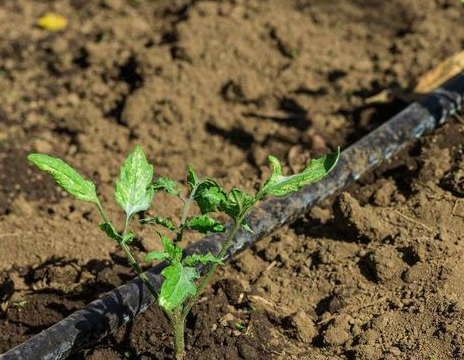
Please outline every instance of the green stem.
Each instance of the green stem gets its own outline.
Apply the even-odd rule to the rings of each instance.
[[[118,242],[125,255],[129,263],[153,296],[156,298],[158,295],[155,289],[138,263],[132,254],[128,246],[122,242]],[[104,210],[100,202],[98,200],[97,207],[99,212],[104,222],[111,223]],[[130,220],[127,216],[126,219],[125,224],[122,236],[124,236],[127,232]]]
[[[156,298],[158,295],[156,290],[151,283],[137,261],[134,257],[129,248],[127,244],[121,241],[119,244],[124,252],[128,261],[134,270],[153,296]],[[131,217],[126,217],[124,229],[122,235],[124,237],[128,230],[131,219]]]
[[[98,203],[96,203],[98,210],[104,222],[109,223],[110,223],[110,222],[99,200]]]
[[[185,355],[185,320],[182,315],[182,311],[181,307],[177,307],[173,312],[171,319],[173,329],[174,341],[174,348],[175,352],[176,360],[183,360]]]
[[[198,186],[194,186],[191,191],[189,196],[188,199],[184,200],[184,205],[182,210],[181,219],[179,227],[179,230],[175,239],[175,243],[177,243],[181,242],[183,235],[183,233],[186,227],[187,219],[188,213],[189,215],[190,208],[194,200],[194,197]]]
[[[142,281],[146,286],[152,295],[156,298],[158,295],[156,290],[151,283],[137,261],[136,260],[132,254],[126,243],[120,242],[119,244],[125,254],[126,257],[129,263],[133,268],[136,273],[140,278]]]
[[[218,265],[216,262],[210,265],[208,270],[197,287],[196,293],[189,299],[187,303],[184,307],[182,313],[182,319],[186,320],[185,319],[198,298],[204,290],[209,283]],[[220,251],[217,257],[221,258],[225,255],[242,223],[248,213],[248,209],[239,219],[234,221],[234,225],[227,235],[226,239],[222,246]]]

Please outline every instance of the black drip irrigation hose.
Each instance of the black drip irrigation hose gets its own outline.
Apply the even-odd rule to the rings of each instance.
[[[248,220],[254,233],[239,231],[225,258],[229,258],[284,225],[289,223],[308,211],[311,206],[344,188],[355,181],[361,176],[398,152],[408,143],[433,130],[461,109],[464,95],[464,73],[461,73],[428,96],[421,102],[412,104],[388,121],[342,152],[339,162],[331,174],[322,181],[290,196],[272,199],[263,203],[251,213]],[[140,280],[137,278],[131,282],[115,289],[30,339],[0,356],[0,360],[61,360],[83,347],[93,344],[114,331],[123,324],[133,320],[139,314],[144,311],[153,303],[154,299]],[[213,235],[202,239],[187,248],[186,253],[218,253],[224,239],[224,235]],[[147,276],[156,289],[160,289],[163,279],[160,273],[164,265],[160,264],[147,271]]]

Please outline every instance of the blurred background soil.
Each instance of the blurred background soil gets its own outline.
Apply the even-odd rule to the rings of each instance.
[[[2,0],[0,10],[0,351],[5,351],[133,276],[114,246],[97,227],[98,213],[92,206],[76,202],[54,186],[51,180],[28,165],[26,154],[39,151],[61,157],[95,181],[103,203],[115,222],[123,219],[112,195],[121,162],[136,144],[142,144],[157,174],[183,181],[189,162],[202,174],[217,178],[226,188],[238,186],[251,190],[267,175],[266,155],[279,156],[288,172],[299,170],[310,158],[355,141],[416,99],[414,89],[421,76],[464,46],[463,6],[459,0],[308,0],[152,1],[142,0],[60,1]],[[338,359],[456,359],[464,357],[464,339],[459,330],[464,325],[462,239],[463,220],[461,158],[462,124],[455,121],[404,154],[331,203],[315,208],[310,215],[269,238],[228,265],[190,319],[188,340],[193,359],[253,359],[259,356],[278,359]],[[169,359],[169,331],[156,308],[93,350],[76,355],[78,359],[122,359]],[[65,30],[51,33],[35,25],[40,16],[51,11],[69,19]],[[143,252],[159,246],[151,228],[140,228],[137,249]],[[151,213],[179,215],[178,203],[160,196]],[[387,100],[374,97],[387,89],[391,95]]]

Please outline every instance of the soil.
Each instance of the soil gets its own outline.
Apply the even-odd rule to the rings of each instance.
[[[212,1],[158,0],[47,1],[3,0],[0,6],[0,162],[0,352],[13,347],[133,276],[122,256],[97,228],[98,212],[89,205],[76,202],[54,186],[51,180],[28,165],[25,155],[34,151],[60,156],[94,180],[109,215],[118,222],[123,218],[112,196],[121,161],[136,144],[142,144],[157,174],[183,181],[188,163],[193,163],[200,173],[217,178],[225,187],[240,186],[250,190],[266,175],[265,157],[270,153],[282,159],[287,172],[299,170],[308,160],[340,145],[349,145],[407,105],[420,76],[464,45],[463,8],[458,0],[366,0]],[[455,120],[401,154],[340,196],[316,207],[306,217],[270,236],[220,270],[216,280],[187,320],[189,359],[352,359],[464,359],[464,295],[463,234],[464,223],[463,124]],[[171,340],[167,321],[156,307],[103,342],[74,355],[71,359],[172,359]],[[38,18],[49,10],[62,14],[70,23],[63,32],[50,33],[34,25]],[[136,244],[138,255],[159,246],[150,228],[140,227]],[[163,196],[156,204],[157,213],[179,215],[178,204]],[[410,96],[393,97],[389,102],[371,102],[372,96],[386,90]]]

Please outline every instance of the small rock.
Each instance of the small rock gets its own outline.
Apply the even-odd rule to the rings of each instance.
[[[350,336],[350,334],[345,330],[341,328],[334,326],[332,326],[327,329],[324,335],[324,342],[329,346],[339,346],[344,344],[349,340]]]
[[[239,353],[243,359],[258,359],[259,357],[259,355],[254,347],[245,343],[239,343],[238,347]]]
[[[276,294],[279,292],[279,288],[277,284],[270,279],[266,273],[265,273],[256,281],[255,285],[258,292],[263,293]]]
[[[348,193],[344,192],[339,197],[334,205],[334,212],[336,224],[339,229],[355,239],[359,239],[367,242],[374,241],[379,241],[392,234],[392,230],[389,224],[380,217],[372,206],[361,206],[357,200]]]
[[[399,356],[403,353],[401,351],[398,347],[392,346],[391,346],[388,350],[392,355]]]
[[[401,260],[400,255],[397,250],[393,247],[389,246],[385,246],[376,250],[368,255],[367,263],[368,263],[372,271],[378,282],[385,283],[394,278],[399,278],[401,274],[406,268],[406,264]]]
[[[355,358],[361,360],[376,360],[380,358],[379,353],[374,346],[370,345],[357,345],[354,349],[355,354]]]
[[[158,345],[159,341],[159,339],[157,335],[156,334],[152,334],[150,335],[148,340],[150,344],[155,345],[155,346]]]
[[[306,343],[310,343],[317,334],[318,332],[317,328],[314,323],[314,321],[306,312],[302,310],[298,310],[295,314],[292,315],[290,321],[292,326],[297,332],[297,338],[301,341]]]
[[[50,153],[52,150],[52,145],[47,141],[40,139],[36,139],[35,141],[34,139],[32,146],[35,151],[39,153]]]
[[[315,134],[311,137],[311,141],[313,149],[321,151],[327,152],[328,148],[327,144],[323,137],[317,134]]]
[[[404,281],[408,283],[419,282],[426,278],[427,274],[430,270],[430,265],[425,263],[417,263],[411,267],[404,273],[403,277]]]
[[[121,0],[105,0],[104,2],[106,6],[112,9],[117,10],[121,10],[125,5],[123,1]]]
[[[330,220],[332,216],[330,209],[322,208],[318,206],[314,206],[310,211],[310,215],[313,219],[317,220],[322,224],[324,224]]]
[[[22,196],[18,196],[12,203],[10,207],[12,213],[19,216],[25,217],[29,217],[33,215],[34,213],[34,209],[30,202],[29,202]]]
[[[86,132],[91,125],[98,120],[102,118],[102,113],[94,104],[89,101],[84,101],[84,100],[67,114],[64,120],[66,124],[66,128],[73,132],[82,133]]]
[[[392,181],[387,181],[377,190],[373,196],[373,203],[379,206],[389,206],[391,202],[393,196],[398,190],[396,184]]]
[[[344,344],[350,340],[351,336],[349,331],[350,327],[349,322],[352,318],[346,315],[341,315],[336,317],[332,324],[328,326],[327,330],[325,332],[323,337],[326,344],[330,346],[339,346]]]
[[[359,338],[359,343],[362,344],[373,345],[377,342],[381,335],[379,332],[373,329],[369,329],[365,331],[364,331]]]
[[[229,313],[220,318],[219,322],[221,326],[226,327],[228,326],[235,321],[235,317],[233,314]]]

